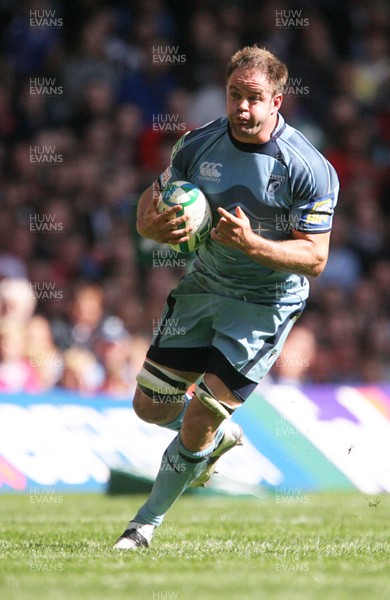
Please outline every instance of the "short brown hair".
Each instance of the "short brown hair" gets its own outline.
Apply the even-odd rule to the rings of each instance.
[[[236,52],[231,58],[226,70],[226,77],[229,78],[233,72],[237,69],[255,70],[265,74],[269,82],[273,88],[273,94],[282,93],[288,77],[288,70],[285,64],[266,49],[262,49],[256,46],[247,46]]]

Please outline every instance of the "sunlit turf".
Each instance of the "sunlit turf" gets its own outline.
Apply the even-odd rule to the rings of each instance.
[[[6,600],[82,600],[86,599],[187,600],[231,599],[340,600],[390,599],[390,498],[385,495],[373,498],[357,493],[334,493],[283,498],[270,496],[263,499],[244,499],[225,497],[183,497],[177,502],[156,534],[151,548],[129,553],[111,550],[111,546],[145,498],[139,496],[113,497],[94,495],[49,495],[45,497],[0,495],[0,598]]]

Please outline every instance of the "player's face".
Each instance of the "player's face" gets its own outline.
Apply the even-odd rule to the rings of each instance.
[[[265,142],[276,125],[277,113],[282,101],[281,93],[274,95],[270,84],[264,74],[254,70],[236,69],[231,75],[227,83],[227,115],[234,138],[241,142],[248,143],[261,143]]]

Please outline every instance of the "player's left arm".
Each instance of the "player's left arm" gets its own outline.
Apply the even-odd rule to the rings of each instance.
[[[324,270],[328,257],[330,236],[330,232],[320,233],[310,233],[292,230],[292,239],[279,241],[269,240],[254,232],[251,227],[250,221],[241,208],[237,206],[235,216],[222,208],[217,209],[221,218],[216,226],[211,232],[212,239],[229,247],[239,249],[254,261],[259,263],[268,268],[278,271],[292,272],[304,275],[317,277]]]

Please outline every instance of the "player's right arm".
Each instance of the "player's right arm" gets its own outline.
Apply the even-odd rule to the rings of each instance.
[[[179,229],[177,228],[188,220],[188,216],[175,217],[175,214],[183,208],[180,205],[174,206],[159,214],[157,211],[157,206],[159,195],[159,186],[157,180],[153,184],[144,191],[139,200],[137,211],[137,231],[142,236],[153,240],[158,243],[177,244],[188,241],[188,233],[192,230],[191,226]]]

